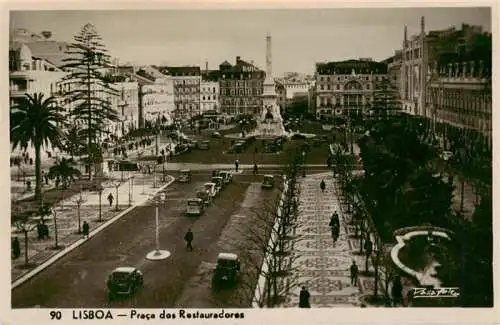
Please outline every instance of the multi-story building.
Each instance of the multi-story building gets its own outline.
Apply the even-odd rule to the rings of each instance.
[[[188,120],[195,116],[200,115],[200,96],[201,76],[200,67],[188,66],[182,66],[180,67],[161,67],[157,69],[162,73],[171,76],[173,81],[174,93],[174,103],[175,107],[174,114],[174,118],[180,120]]]
[[[261,96],[263,91],[263,84],[265,77],[265,72],[261,70],[254,65],[243,60],[237,55],[235,65],[231,65],[229,62],[225,61],[219,66],[220,76],[220,104],[222,113],[231,116],[235,116],[245,114],[258,115],[262,107],[262,100]]]
[[[18,100],[28,94],[42,93],[47,97],[54,95],[57,96],[58,92],[62,91],[62,85],[59,84],[60,81],[67,73],[60,69],[51,62],[41,57],[34,56],[30,48],[26,44],[16,43],[10,44],[9,55],[9,93],[11,105],[15,104]]]
[[[402,97],[402,92],[401,94],[402,86],[401,72],[402,58],[402,51],[400,50],[396,50],[394,56],[393,56],[389,58],[384,61],[387,65],[388,69],[388,76],[389,80],[393,86],[394,86],[400,91],[399,95],[401,99]]]
[[[220,91],[219,86],[219,71],[215,70],[208,70],[208,63],[206,69],[202,73],[202,78],[200,88],[200,110],[202,114],[207,113],[207,112],[212,114],[219,113],[220,108],[219,101],[219,95]]]
[[[429,107],[430,117],[435,123],[442,123],[446,127],[450,126],[459,127],[472,137],[475,130],[475,135],[482,134],[482,142],[491,149],[492,143],[492,94],[491,81],[492,75],[491,56],[482,57],[478,55],[461,57],[455,54],[453,59],[445,55],[439,62],[435,62],[428,86],[426,101],[426,106]]]
[[[281,85],[282,87],[278,88],[277,86],[278,102],[283,112],[287,107],[296,104],[304,104],[308,109],[309,97],[309,91],[312,86],[312,81],[308,79],[306,75],[294,72],[287,72],[283,78],[276,79],[276,83]]]
[[[434,63],[443,53],[461,53],[473,46],[477,37],[481,37],[485,34],[480,26],[474,26],[463,23],[460,30],[453,27],[442,30],[425,32],[425,18],[421,17],[420,33],[419,34],[408,37],[407,28],[404,29],[404,36],[401,59],[401,96],[403,104],[403,111],[409,114],[431,117],[432,113],[430,109],[426,104],[427,90],[430,76]]]
[[[145,121],[153,122],[158,120],[165,121],[168,125],[172,122],[175,109],[174,82],[171,76],[163,75],[163,77],[155,78],[155,83],[143,86],[143,112]]]
[[[139,127],[139,95],[138,97],[139,86],[136,81],[126,80],[128,81],[113,83],[111,86],[116,90],[117,94],[116,96],[109,96],[108,98],[111,103],[111,108],[115,110],[120,119],[120,120],[114,123],[110,123],[110,129],[118,138]]]
[[[369,114],[372,109],[372,105],[377,82],[381,82],[385,78],[387,78],[387,65],[384,63],[376,62],[369,59],[362,60],[350,60],[338,62],[317,63],[315,75],[316,79],[315,93],[316,111],[316,117],[320,119],[334,120],[338,117],[361,117],[364,115]]]

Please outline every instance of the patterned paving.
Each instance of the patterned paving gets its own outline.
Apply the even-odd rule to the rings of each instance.
[[[357,264],[361,266],[356,257],[351,254],[351,247],[344,227],[344,222],[338,200],[335,195],[334,180],[330,173],[310,175],[300,180],[301,192],[300,202],[302,212],[299,217],[299,226],[296,230],[297,234],[301,236],[300,242],[295,245],[294,249],[298,257],[294,262],[293,268],[297,270],[295,275],[298,279],[299,286],[295,287],[287,296],[284,307],[297,307],[299,298],[300,286],[306,286],[311,294],[311,307],[342,307],[359,306],[360,289],[351,285],[349,268],[353,259],[357,259]],[[336,209],[339,213],[341,227],[339,239],[334,245],[328,224],[331,216]],[[322,194],[319,184],[323,178],[326,184],[326,190]]]

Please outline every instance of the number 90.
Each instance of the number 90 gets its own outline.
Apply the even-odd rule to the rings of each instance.
[[[62,314],[61,311],[50,311],[50,316],[53,321],[53,319],[60,320],[62,318]]]

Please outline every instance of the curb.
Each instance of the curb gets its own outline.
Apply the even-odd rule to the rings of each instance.
[[[265,306],[261,307],[259,303],[264,294],[265,288],[268,285],[265,278],[265,274],[268,269],[268,264],[266,259],[268,254],[266,253],[263,258],[263,261],[260,270],[255,289],[254,290],[254,294],[252,302],[252,308],[266,308]],[[285,191],[288,190],[288,183],[285,177],[283,177],[283,181],[284,189],[280,197],[279,204],[277,209],[277,213],[281,216],[282,207],[285,195]],[[275,236],[275,232],[273,230],[268,241],[268,247]],[[276,220],[273,226],[273,228],[279,225],[278,224],[279,220]]]
[[[90,232],[88,238],[83,238],[76,241],[72,244],[56,254],[32,270],[15,281],[11,285],[11,291],[36,275],[67,254],[81,245],[89,239],[97,234],[122,217],[137,207],[150,200],[147,198],[124,210],[114,217],[107,221],[102,224],[94,230]],[[154,191],[151,195],[155,195],[170,185],[176,180],[172,175],[167,175],[172,179],[165,184]]]

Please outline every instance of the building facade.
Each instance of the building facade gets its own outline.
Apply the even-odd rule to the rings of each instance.
[[[120,120],[112,124],[113,133],[117,136],[120,137],[139,127],[139,95],[138,97],[139,86],[137,82],[129,80],[128,81],[112,83],[112,87],[117,91],[117,96],[110,96],[109,99],[111,103],[111,107],[116,111]]]
[[[200,114],[200,96],[201,76],[200,67],[184,66],[179,67],[160,67],[159,71],[163,74],[171,76],[173,82],[174,92],[174,118],[178,120],[185,121],[190,119]]]
[[[219,92],[220,94],[219,86],[219,82],[215,81],[206,80],[202,80],[200,88],[200,110],[202,114],[209,111],[214,112],[219,112]]]
[[[142,100],[143,116],[145,121],[153,122],[158,120],[165,121],[168,125],[172,122],[175,109],[174,82],[173,78],[170,76],[164,76],[160,78],[155,78],[154,83],[142,86]]]
[[[427,90],[428,90],[432,71],[434,64],[443,54],[450,53],[462,53],[473,47],[477,37],[481,37],[485,34],[480,26],[475,26],[466,24],[462,24],[460,29],[453,27],[441,30],[425,32],[425,19],[421,16],[420,32],[408,38],[407,28],[404,29],[404,36],[401,57],[401,74],[400,91],[403,104],[403,111],[408,114],[417,115],[431,118],[433,114],[431,108],[426,104]]]
[[[57,96],[57,93],[62,91],[62,86],[58,83],[67,73],[63,71],[46,59],[34,56],[30,48],[24,44],[17,43],[11,45],[9,53],[9,89],[10,103],[15,104],[19,98],[23,97],[27,94],[43,93],[47,97],[54,95]]]
[[[245,62],[237,55],[235,66],[226,61],[219,66],[220,76],[220,80],[219,84],[220,90],[220,105],[222,113],[231,116],[235,116],[245,114],[258,115],[262,107],[262,101],[261,97],[263,90],[263,84],[265,77],[265,72],[261,70],[251,63]]]
[[[402,80],[401,76],[402,72],[401,68],[402,64],[402,50],[396,50],[394,55],[386,60],[385,59],[385,63],[387,63],[388,75],[389,80],[393,86],[395,86],[398,90],[400,98],[404,97],[403,96],[402,91]]]
[[[376,88],[376,83],[381,81],[387,77],[387,64],[381,63],[364,59],[366,60],[350,60],[338,62],[317,63],[315,72],[316,82],[315,88],[316,116],[319,119],[333,120],[338,117],[361,117],[370,113]]]
[[[484,143],[490,148],[492,147],[492,91],[491,84],[492,76],[491,61],[484,60],[478,60],[476,55],[476,60],[458,61],[442,61],[435,64],[432,73],[433,77],[429,83],[426,101],[433,122],[456,127],[463,129],[466,133],[473,130],[478,134],[482,134]]]

